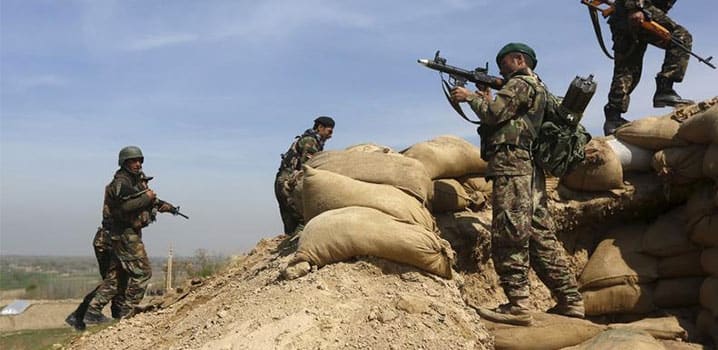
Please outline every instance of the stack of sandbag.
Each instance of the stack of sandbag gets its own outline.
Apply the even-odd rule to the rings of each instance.
[[[609,233],[606,238],[600,242],[584,268],[579,278],[579,289],[583,296],[587,315],[597,315],[622,313],[639,314],[646,313],[654,310],[653,296],[655,288],[654,283],[658,276],[658,259],[654,257],[641,252],[646,225],[638,224],[621,227]]]
[[[364,144],[342,151],[321,152],[314,157],[303,167],[303,178],[301,187],[302,209],[306,225],[299,237],[298,247],[295,258],[288,269],[307,263],[318,266],[346,260],[354,257],[369,255],[411,265],[446,278],[451,278],[454,253],[448,242],[439,237],[433,217],[425,206],[432,193],[432,182],[423,165],[415,159],[409,158],[381,146]],[[287,273],[286,276],[300,277],[298,273]]]
[[[431,140],[418,143],[401,152],[404,156],[415,159],[422,163],[433,181],[434,192],[429,203],[429,207],[433,213],[441,213],[461,211],[468,207],[477,208],[482,206],[490,193],[490,186],[484,178],[487,165],[485,161],[481,159],[480,149],[462,138],[450,135],[444,135]]]
[[[703,248],[700,257],[700,264],[702,269],[707,275],[699,287],[699,295],[700,305],[702,309],[697,319],[697,327],[706,335],[712,337],[714,342],[718,345],[718,189],[709,186],[698,191],[689,199],[686,205],[685,215],[687,219],[687,224],[691,241]]]
[[[573,190],[580,191],[607,191],[623,188],[623,169],[619,158],[610,145],[607,138],[593,138],[585,147],[585,159],[569,170],[561,179],[561,184]]]

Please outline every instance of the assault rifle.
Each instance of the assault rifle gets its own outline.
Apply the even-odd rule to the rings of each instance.
[[[188,216],[180,212],[180,206],[175,206],[167,202],[163,201],[159,199],[156,199],[153,205],[153,212],[160,207],[165,204],[170,206],[168,212],[176,216],[180,216],[186,219],[190,219]],[[138,197],[150,190],[150,188],[139,191],[128,196],[122,197],[123,200],[125,200]],[[151,177],[149,178],[142,179],[148,181],[152,179]]]
[[[453,101],[450,96],[450,91],[457,87],[465,87],[467,82],[474,82],[479,89],[487,87],[499,90],[505,83],[502,78],[488,75],[488,61],[485,67],[479,67],[471,71],[446,64],[447,60],[440,56],[440,51],[436,51],[434,59],[417,59],[418,63],[428,68],[439,72],[442,83],[442,89],[446,97],[450,104],[461,117],[470,122],[476,124],[477,122],[469,119],[465,114],[459,104]],[[448,74],[448,79],[444,79],[444,73]]]
[[[641,9],[646,20],[641,23],[641,28],[646,32],[652,35],[656,40],[650,43],[665,50],[672,44],[691,55],[703,63],[714,69],[717,67],[711,63],[712,57],[704,58],[691,51],[683,41],[676,37],[667,29],[658,23],[652,20],[650,13],[644,9]],[[602,16],[605,18],[611,15],[615,12],[615,5],[613,0],[581,0],[581,3],[587,6],[598,42],[601,48],[608,58],[613,59],[606,48],[602,36],[600,27],[598,21],[597,13],[601,12]]]

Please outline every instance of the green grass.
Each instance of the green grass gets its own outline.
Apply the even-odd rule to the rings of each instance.
[[[78,334],[72,328],[57,328],[59,329],[30,330],[0,333],[0,348],[4,349],[25,350],[39,350],[52,349],[52,345],[57,343],[65,345]]]

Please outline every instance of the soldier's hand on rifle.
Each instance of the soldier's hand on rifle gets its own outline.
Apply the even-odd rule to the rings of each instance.
[[[160,212],[171,212],[174,210],[174,206],[167,202],[163,202],[161,206],[157,209]]]
[[[455,88],[451,90],[451,96],[452,100],[458,103],[459,102],[466,102],[470,95],[471,96],[476,96],[476,94],[463,87],[455,87]]]
[[[154,191],[150,189],[146,189],[148,190],[144,193],[146,193],[150,200],[154,200],[156,197],[156,195]]]
[[[641,23],[645,21],[645,16],[643,12],[644,11],[639,10],[634,12],[632,12],[629,16],[629,22],[635,26],[639,26],[640,28]]]

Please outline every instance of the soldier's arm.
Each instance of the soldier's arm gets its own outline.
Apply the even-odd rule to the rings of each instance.
[[[300,138],[298,146],[301,151],[301,163],[303,164],[309,160],[315,153],[319,152],[319,145],[317,141],[314,137],[305,137],[301,139]]]
[[[496,93],[496,97],[492,100],[488,100],[479,95],[469,97],[467,101],[480,120],[488,125],[496,125],[502,123],[515,117],[519,108],[526,103],[525,98],[530,87],[526,82],[520,79],[511,79]]]
[[[154,203],[154,198],[151,198],[147,191],[138,191],[133,188],[130,183],[125,180],[117,179],[113,185],[113,193],[120,203],[119,209],[124,212],[131,212],[150,207]]]

